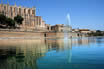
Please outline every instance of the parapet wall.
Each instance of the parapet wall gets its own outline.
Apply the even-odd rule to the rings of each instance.
[[[64,38],[65,34],[66,33],[60,32],[55,32],[57,33],[53,32],[47,32],[46,35],[47,38],[53,38],[51,37],[56,38]],[[78,37],[77,33],[71,33],[73,32],[69,33],[68,34],[69,39],[71,37]]]
[[[64,33],[60,32],[14,32],[4,31],[0,31],[0,39],[5,39],[9,38],[7,39],[12,38],[10,39],[17,38],[33,38],[31,39],[37,38],[41,39],[42,38],[64,38]],[[78,37],[78,34],[76,33],[68,33],[68,37]]]

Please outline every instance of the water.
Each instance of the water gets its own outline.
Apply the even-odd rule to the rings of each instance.
[[[69,39],[66,41],[63,40],[65,39],[56,39],[38,40],[18,40],[0,40],[0,69],[104,69],[104,38],[96,38],[91,37],[89,38],[79,38]]]

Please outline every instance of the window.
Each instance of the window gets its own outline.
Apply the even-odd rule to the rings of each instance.
[[[28,14],[30,14],[30,8],[28,11]]]
[[[10,11],[12,11],[12,7],[10,7]]]
[[[4,6],[4,10],[6,10],[6,6]]]
[[[63,29],[61,29],[61,32],[63,32]]]
[[[35,10],[32,10],[32,14],[35,14]]]
[[[24,9],[24,13],[26,13],[26,9]]]
[[[21,14],[21,8],[19,8],[19,14]]]
[[[14,8],[14,12],[16,12],[16,8]]]

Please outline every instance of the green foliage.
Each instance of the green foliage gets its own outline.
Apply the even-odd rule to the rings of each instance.
[[[89,36],[104,36],[104,32],[99,30],[95,31],[97,32],[88,33]]]
[[[14,17],[14,19],[17,23],[18,25],[22,24],[23,19],[24,20],[22,16],[18,15]]]
[[[18,25],[22,24],[23,18],[22,16],[18,15],[14,17],[14,20],[5,16],[6,15],[0,14],[0,28],[4,28],[4,26],[7,28],[15,28],[17,23]]]
[[[7,25],[11,28],[15,28],[15,21],[14,20],[10,18],[6,18]]]
[[[0,24],[5,25],[6,23],[6,16],[2,14],[0,14]]]

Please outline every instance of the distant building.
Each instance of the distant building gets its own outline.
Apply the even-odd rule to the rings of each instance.
[[[96,33],[96,30],[91,30],[91,32]]]
[[[64,24],[57,24],[51,27],[51,29],[52,31],[57,32],[64,32],[65,31],[65,27]],[[66,29],[69,31],[67,32],[72,31],[72,27],[70,26],[66,27]]]
[[[88,34],[86,33],[91,33],[91,30],[87,29],[80,29],[78,30],[82,33]]]
[[[51,32],[52,31],[51,26],[50,24],[47,24],[45,25],[47,30],[49,31],[47,32]]]
[[[75,29],[72,29],[72,32],[79,32],[79,28]]]

